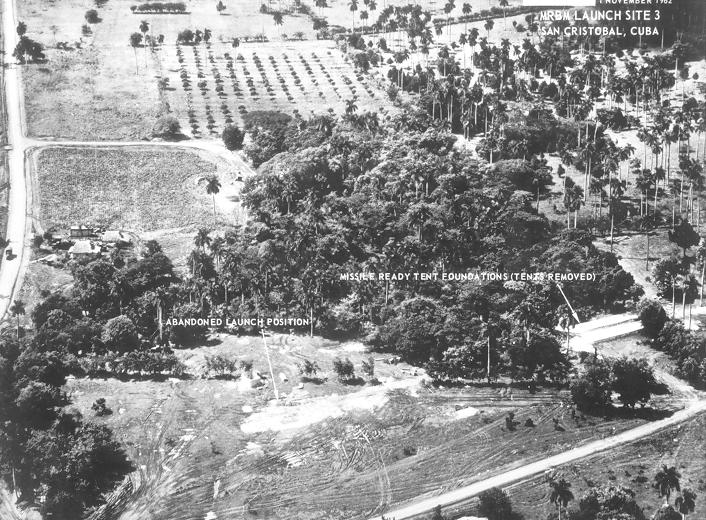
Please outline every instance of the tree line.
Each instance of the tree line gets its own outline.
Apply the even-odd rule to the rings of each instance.
[[[613,484],[599,485],[589,482],[589,488],[579,498],[573,493],[571,482],[562,477],[550,476],[545,479],[548,489],[546,499],[556,510],[545,517],[549,520],[600,520],[611,519],[632,520],[682,520],[695,511],[698,495],[692,488],[681,486],[681,475],[675,466],[663,465],[653,476],[652,486],[660,498],[664,498],[665,502],[655,510],[655,514],[649,517],[636,499],[636,493],[628,487]],[[480,515],[488,520],[521,520],[525,517],[513,508],[510,496],[501,488],[492,488],[479,494],[474,513]],[[428,519],[433,520],[449,520],[438,505]],[[649,479],[641,473],[635,478],[636,482],[648,482]],[[568,507],[574,501],[578,507]],[[669,500],[675,494],[673,505]]]

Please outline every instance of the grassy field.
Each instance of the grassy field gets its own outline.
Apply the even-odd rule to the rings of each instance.
[[[133,475],[134,492],[120,519],[191,520],[214,512],[218,518],[319,519],[360,518],[393,504],[425,494],[436,494],[643,423],[645,418],[572,417],[567,392],[544,389],[535,394],[505,386],[457,389],[426,388],[410,366],[384,364],[385,356],[376,356],[376,374],[382,385],[341,385],[331,371],[334,357],[350,357],[359,373],[361,361],[368,356],[358,343],[340,343],[295,335],[275,335],[268,340],[278,390],[286,395],[281,403],[273,404],[271,383],[261,390],[251,390],[248,380],[220,381],[198,379],[161,382],[101,380],[73,380],[66,386],[79,410],[91,417],[90,406],[98,397],[106,397],[114,413],[103,420],[112,426],[140,470]],[[260,338],[218,335],[205,346],[177,352],[192,373],[199,374],[206,354],[218,354],[254,361],[254,371],[270,374]],[[322,383],[300,383],[296,363],[308,358],[320,363]],[[515,412],[516,429],[508,432],[505,420],[509,411]],[[280,372],[288,378],[282,383]]]
[[[44,229],[54,228],[65,229],[72,225],[93,224],[139,232],[160,229],[213,226],[213,218],[211,197],[206,195],[204,186],[199,184],[199,179],[210,174],[217,174],[222,184],[229,182],[229,174],[225,166],[208,161],[198,154],[174,149],[159,151],[137,147],[126,149],[111,148],[94,150],[65,147],[52,147],[40,151],[33,159],[39,187],[40,222]],[[232,216],[220,214],[219,223],[229,223]]]
[[[285,16],[283,27],[275,27],[271,15],[259,14],[260,1],[228,2],[226,15],[219,16],[212,1],[202,0],[189,2],[190,15],[134,15],[129,11],[133,1],[111,0],[98,9],[102,22],[91,25],[92,35],[81,35],[85,11],[95,7],[94,2],[72,0],[57,7],[43,0],[19,2],[20,18],[29,26],[28,35],[47,46],[48,63],[23,67],[29,135],[83,140],[140,139],[149,137],[157,116],[165,112],[168,102],[186,132],[190,131],[188,112],[192,108],[203,134],[217,136],[229,113],[237,123],[247,110],[279,109],[289,112],[296,110],[305,115],[312,110],[323,112],[330,107],[342,113],[345,99],[352,98],[357,87],[360,105],[375,109],[379,105],[366,93],[369,89],[330,42],[283,42],[283,35],[303,32],[306,38],[313,38],[311,23],[305,15]],[[193,92],[182,90],[175,44],[177,33],[187,28],[212,31],[212,48],[207,50],[205,45],[184,48],[187,54],[183,69],[193,74]],[[226,77],[223,54],[229,51],[243,56],[234,73],[237,79],[219,96],[215,91],[214,68]],[[132,49],[129,44],[130,33],[138,32],[142,19],[150,24],[150,36],[165,35],[165,44],[153,52],[144,47]],[[253,36],[264,31],[275,44],[244,43],[234,50],[229,43],[233,37]],[[195,86],[200,80],[193,62],[201,52],[207,89],[202,95]],[[311,75],[304,72],[298,55],[309,61],[314,50],[320,54],[323,65],[313,64]],[[162,94],[156,85],[160,76],[169,79],[170,85]],[[252,63],[258,53],[264,66],[261,74]],[[216,119],[210,133],[206,128],[211,112]],[[55,49],[57,42],[68,42],[70,50]],[[232,89],[239,82],[245,96],[239,97]],[[299,71],[302,83],[296,84],[291,71]],[[291,67],[283,61],[285,53],[291,57]],[[253,80],[252,92],[245,84]],[[205,60],[213,57],[213,67]],[[331,79],[324,77],[330,71]]]
[[[188,0],[187,4],[188,14],[132,14],[130,7],[144,2],[132,0],[110,0],[98,9],[94,0],[63,0],[59,8],[52,0],[23,0],[18,3],[20,18],[27,22],[31,33],[37,33],[43,42],[50,44],[56,41],[74,42],[80,40],[102,47],[128,46],[129,35],[139,30],[139,23],[143,20],[148,22],[154,35],[163,34],[167,43],[173,44],[179,31],[188,28],[194,30],[208,28],[212,30],[214,39],[228,41],[233,37],[253,36],[264,33],[268,38],[280,40],[283,34],[292,35],[299,30],[312,37],[314,33],[310,20],[304,15],[286,15],[280,27],[275,26],[272,15],[260,13],[261,0],[224,0],[227,10],[220,16],[215,8],[217,2],[210,0]],[[88,9],[97,9],[101,23],[91,25],[92,34],[87,36],[82,35],[82,26],[85,22],[84,15]],[[286,10],[292,3],[272,2],[272,8]]]
[[[26,112],[30,136],[84,140],[107,140],[111,139],[136,140],[148,137],[159,113],[159,99],[153,67],[149,56],[138,52],[139,73],[136,73],[134,52],[127,46],[118,46],[114,48],[89,47],[73,51],[49,51],[49,62],[39,65],[28,65],[23,68]]]

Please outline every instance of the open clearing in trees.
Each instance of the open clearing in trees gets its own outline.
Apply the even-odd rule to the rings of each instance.
[[[288,396],[276,407],[259,392],[252,393],[248,378],[232,381],[127,382],[75,379],[67,387],[78,409],[88,414],[97,397],[105,397],[114,414],[104,419],[127,446],[130,457],[141,468],[134,480],[136,491],[121,519],[150,518],[157,520],[187,520],[211,510],[221,519],[244,513],[246,518],[290,519],[363,518],[387,505],[467,484],[499,472],[644,423],[644,418],[605,418],[571,414],[566,391],[543,390],[535,394],[516,388],[427,389],[410,372],[414,369],[406,364],[388,365],[382,362],[390,356],[376,354],[376,377],[383,383],[379,386],[341,385],[330,367],[334,357],[349,357],[357,367],[368,355],[355,343],[341,343],[315,338],[275,334],[268,341],[278,390]],[[224,355],[254,361],[253,371],[270,374],[260,338],[213,337],[209,346],[176,351],[191,373],[203,371],[204,355]],[[299,390],[297,364],[306,359],[319,362],[323,384],[307,383]],[[507,431],[505,418],[514,411],[515,431]],[[288,376],[283,383],[278,374]],[[266,392],[271,396],[271,381]]]

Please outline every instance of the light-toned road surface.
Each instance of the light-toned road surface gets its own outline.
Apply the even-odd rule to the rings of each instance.
[[[595,344],[635,333],[642,329],[642,325],[636,314],[627,314],[611,315],[605,316],[578,324],[570,330],[570,346],[573,351],[593,352]],[[559,331],[564,333],[563,329],[557,329]]]
[[[560,465],[566,464],[621,445],[646,437],[666,428],[670,427],[690,419],[706,410],[706,401],[702,400],[693,403],[666,419],[652,422],[599,441],[595,441],[554,456],[538,461],[467,486],[413,503],[385,513],[384,518],[388,520],[398,520],[422,518],[428,518],[429,513],[438,505],[443,507],[463,505],[473,497],[484,491],[494,487],[504,487],[510,484],[539,475]],[[382,516],[377,516],[375,520],[381,520]]]
[[[13,0],[3,0],[2,10],[3,32],[5,56],[3,61],[6,65],[3,76],[7,116],[8,155],[9,181],[10,185],[6,237],[15,256],[12,260],[3,259],[0,265],[0,318],[4,317],[16,292],[20,289],[22,269],[27,255],[25,248],[27,240],[27,185],[24,166],[26,145],[23,128],[22,103],[22,92],[18,68],[11,55],[17,43],[16,20]]]

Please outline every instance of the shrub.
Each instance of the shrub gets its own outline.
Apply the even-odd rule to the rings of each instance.
[[[100,417],[112,414],[112,410],[106,406],[106,398],[98,398],[93,404],[91,408],[95,412],[96,416]]]
[[[205,339],[207,331],[207,327],[200,325],[186,327],[182,325],[173,325],[169,332],[169,340],[176,345],[185,345]],[[201,310],[198,305],[186,303],[177,306],[172,310],[173,314],[184,318],[201,318]]]
[[[538,188],[543,189],[552,182],[552,177],[548,170],[540,165],[534,165],[528,161],[517,158],[515,159],[501,160],[492,165],[490,171],[493,176],[505,179],[511,183],[516,189],[530,192],[534,194]]]
[[[177,38],[177,43],[181,43],[188,44],[192,43],[194,39],[194,33],[193,31],[189,29],[185,29],[185,30],[179,32]]]
[[[152,132],[154,137],[172,138],[180,134],[181,130],[180,123],[176,117],[170,115],[166,115],[158,118],[153,128]]]
[[[314,376],[318,373],[320,369],[317,363],[307,359],[302,363],[298,363],[297,366],[299,371],[303,376],[310,377]]]
[[[211,375],[216,378],[238,378],[240,374],[238,372],[238,362],[221,355],[216,355],[214,356],[206,356],[206,370],[208,375]]]
[[[121,315],[111,319],[105,324],[102,335],[102,340],[108,349],[118,352],[129,352],[137,348],[139,342],[136,328],[133,322],[127,316]]]
[[[639,302],[638,308],[639,318],[643,326],[645,333],[651,338],[656,338],[662,329],[667,320],[667,315],[663,307],[659,301],[650,299],[644,299]]]
[[[639,360],[624,358],[614,361],[612,368],[613,375],[612,386],[612,390],[618,394],[621,402],[627,407],[634,408],[636,403],[646,403],[650,398],[651,394],[657,390],[657,383],[655,379],[653,370],[644,359]]]
[[[114,373],[118,375],[132,375],[137,374],[150,377],[163,376],[182,377],[186,370],[184,366],[173,353],[169,353],[156,351],[136,351],[128,353],[121,357],[115,359],[113,366]]]
[[[134,5],[130,8],[133,13],[186,13],[186,6],[184,2],[147,2],[139,5]]]
[[[371,355],[367,360],[363,360],[362,365],[362,370],[365,375],[370,378],[374,377],[375,363],[374,359]]]
[[[610,367],[604,362],[595,362],[588,367],[578,378],[571,382],[570,388],[573,401],[579,409],[584,410],[604,409],[610,405],[611,401],[611,374]]]
[[[339,358],[335,358],[333,362],[333,368],[338,377],[339,381],[346,382],[351,380],[355,378],[355,375],[353,363],[347,357],[344,361]]]
[[[97,11],[95,9],[91,9],[86,11],[85,15],[85,19],[87,23],[92,24],[96,24],[100,22],[101,20],[99,16]]]
[[[41,44],[23,35],[17,44],[13,52],[13,56],[22,64],[34,62],[40,62],[45,60],[44,48]]]
[[[386,92],[388,96],[389,100],[394,102],[397,98],[399,93],[399,87],[392,83],[390,83],[387,88]]]
[[[229,124],[225,126],[222,134],[222,138],[225,146],[228,150],[232,151],[241,149],[243,145],[244,138],[244,134],[237,126],[232,124]]]
[[[483,492],[479,496],[479,500],[478,513],[489,520],[502,520],[511,518],[512,508],[510,500],[507,494],[502,490],[498,488],[492,488]]]

